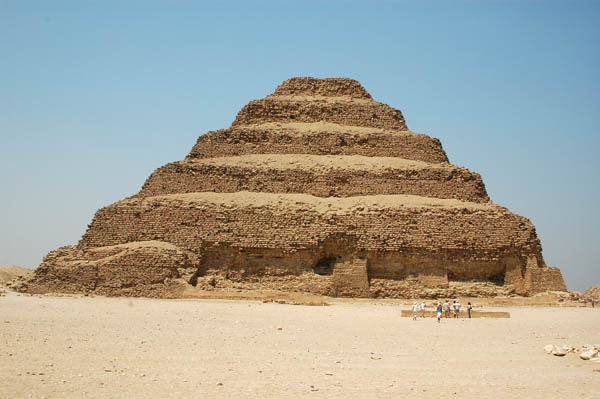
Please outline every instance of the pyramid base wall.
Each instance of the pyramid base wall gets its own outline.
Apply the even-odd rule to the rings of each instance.
[[[165,243],[153,242],[141,242],[82,250],[72,246],[60,248],[48,254],[30,282],[23,287],[24,291],[32,293],[82,293],[112,296],[182,297],[184,289],[192,287],[207,291],[223,289],[250,290],[274,290],[334,296],[395,298],[487,297],[504,296],[513,294],[530,295],[549,290],[565,291],[565,287],[559,270],[555,268],[518,266],[514,263],[516,258],[510,256],[494,261],[469,261],[460,253],[444,253],[437,258],[424,255],[419,257],[416,250],[408,251],[408,256],[398,253],[345,251],[343,237],[338,241],[331,241],[318,248],[286,253],[271,249],[243,249],[225,246],[208,248],[201,256]]]

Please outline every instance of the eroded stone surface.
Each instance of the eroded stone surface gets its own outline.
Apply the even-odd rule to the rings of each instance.
[[[79,243],[50,252],[23,289],[32,292],[90,292],[108,295],[179,296],[185,287],[209,290],[224,288],[289,290],[339,296],[406,297],[530,295],[549,290],[566,290],[559,269],[546,267],[532,222],[491,202],[479,174],[450,164],[438,139],[408,131],[402,112],[374,101],[359,83],[350,79],[293,78],[283,83],[272,95],[251,102],[240,111],[231,127],[202,135],[185,160],[164,165],[151,175],[138,194],[99,210]]]
[[[391,130],[350,126],[324,122],[315,123],[263,123],[254,125],[234,126],[224,129],[209,132],[199,137],[187,158],[208,158],[250,154],[305,154],[328,155],[358,155],[374,157],[395,157],[432,163],[448,162],[448,159],[438,139],[407,131]]]
[[[202,192],[211,191],[229,193],[244,191],[276,193],[304,193],[319,197],[343,197],[388,194],[406,194],[438,198],[451,198],[475,202],[488,202],[489,198],[481,177],[471,171],[448,164],[431,164],[427,162],[381,157],[295,154],[252,154],[247,155],[189,160],[168,164],[156,170],[144,184],[139,196],[153,196],[169,194]]]

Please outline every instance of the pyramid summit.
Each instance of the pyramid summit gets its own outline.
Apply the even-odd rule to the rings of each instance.
[[[294,77],[282,83],[271,96],[292,96],[297,95],[312,96],[341,97],[349,97],[357,99],[361,99],[372,100],[371,96],[363,87],[359,82],[353,79],[345,78],[325,78],[321,79],[308,77]]]
[[[438,139],[410,131],[401,112],[374,99],[355,79],[339,79],[292,78],[282,83],[273,93],[244,106],[230,127],[202,134],[185,159],[165,165],[153,172],[137,194],[98,210],[78,245],[63,247],[49,253],[22,289],[29,292],[90,292],[107,295],[179,297],[189,292],[224,289],[297,291],[336,296],[383,297],[406,297],[530,295],[549,290],[566,290],[560,271],[545,265],[539,240],[531,221],[491,202],[480,175],[450,163]]]

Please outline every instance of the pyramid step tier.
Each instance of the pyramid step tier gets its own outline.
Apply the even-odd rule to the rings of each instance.
[[[241,156],[188,160],[167,164],[154,172],[144,184],[139,196],[152,196],[170,194],[214,191],[231,193],[241,191],[276,193],[304,193],[319,197],[342,197],[387,194],[407,194],[440,198],[450,198],[481,203],[490,201],[480,176],[466,169],[447,164],[429,164],[424,162],[392,158],[358,156],[254,154]]]
[[[347,126],[326,122],[304,123],[296,122],[292,123],[268,123],[251,126],[238,126],[209,132],[199,137],[187,158],[208,158],[252,154],[304,154],[327,155],[357,155],[379,157],[394,157],[431,163],[448,163],[448,158],[438,139],[408,131],[393,131],[381,129]]]
[[[300,98],[271,96],[266,98],[252,101],[242,108],[232,125],[233,126],[260,124],[270,122],[318,122],[322,121],[352,126],[380,128],[394,130],[408,130],[402,112],[385,104],[372,101],[359,100],[355,101],[346,98],[338,99],[304,99]]]
[[[279,96],[312,96],[335,97],[342,97],[367,99],[371,99],[371,96],[358,81],[346,78],[328,78],[322,79],[307,77],[297,77],[286,80],[278,87],[272,95]]]
[[[133,241],[149,241],[159,237],[178,246],[197,253],[205,243],[228,243],[239,248],[278,248],[282,250],[315,247],[332,235],[348,234],[356,237],[355,249],[374,251],[396,251],[408,248],[418,248],[437,251],[441,249],[473,251],[474,256],[497,257],[502,252],[519,250],[537,245],[534,227],[528,220],[492,203],[484,204],[448,199],[441,199],[404,195],[383,195],[337,198],[322,198],[304,194],[280,194],[245,192],[232,193],[201,193],[178,194],[141,198],[129,198],[99,210],[79,245],[92,247],[121,244]]]

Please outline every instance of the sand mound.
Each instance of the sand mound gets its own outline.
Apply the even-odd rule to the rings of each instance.
[[[29,277],[33,272],[33,270],[22,267],[16,266],[0,266],[0,283],[5,284],[10,281],[16,278],[21,276],[25,277]]]

